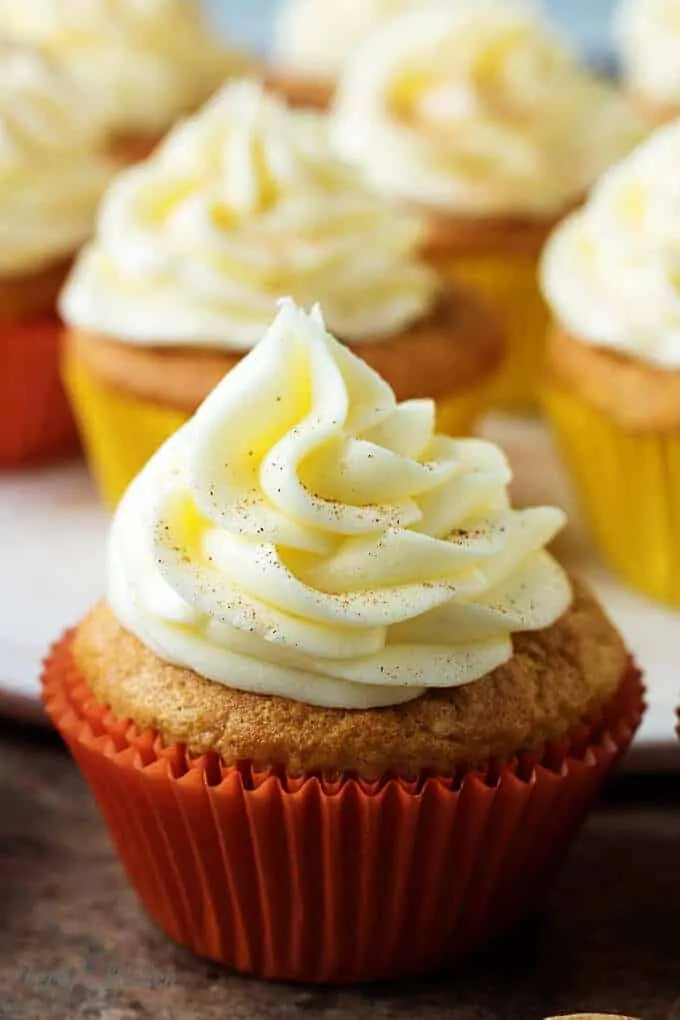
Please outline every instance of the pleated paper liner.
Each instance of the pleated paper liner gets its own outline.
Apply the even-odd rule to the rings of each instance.
[[[55,316],[34,321],[2,324],[0,330],[0,467],[10,467],[63,456],[77,449],[77,430],[60,377],[59,364],[60,325]]]
[[[262,977],[313,982],[351,982],[404,976],[452,964],[512,924],[538,894],[565,851],[603,779],[630,742],[644,709],[640,672],[631,664],[616,695],[598,718],[576,727],[563,744],[550,744],[540,754],[489,765],[485,771],[461,768],[452,776],[427,775],[410,781],[388,776],[369,783],[355,776],[289,775],[278,769],[257,770],[247,762],[225,767],[216,755],[192,756],[180,745],[164,747],[157,735],[119,719],[97,702],[73,661],[69,633],[53,648],[42,675],[46,709],[67,743],[91,787],[131,881],[149,914],[168,935],[202,956]]]
[[[485,298],[489,307],[496,313],[505,330],[506,342],[506,360],[493,391],[493,400],[495,405],[518,411],[536,409],[542,385],[548,323],[548,313],[539,290],[537,275],[537,256],[527,253],[516,252],[494,254],[486,253],[459,255],[443,259],[439,267],[450,273],[457,283],[470,286]]]
[[[63,368],[65,382],[77,417],[89,463],[104,502],[114,507],[129,484],[159,446],[188,420],[187,413],[127,395],[103,384],[71,353],[67,353]],[[490,385],[486,383],[463,393],[443,398],[437,403],[437,428],[450,435],[461,436],[469,434],[480,414],[488,407],[491,400]]]
[[[612,569],[624,580],[646,594],[673,605],[680,606],[680,434],[642,433],[627,432],[599,411],[563,388],[552,385],[545,394],[545,403],[560,447],[600,551]]]

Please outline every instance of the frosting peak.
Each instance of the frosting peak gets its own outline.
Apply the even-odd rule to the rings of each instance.
[[[75,79],[98,104],[104,124],[115,131],[163,131],[177,116],[201,103],[215,90],[228,74],[243,69],[244,61],[218,44],[215,30],[207,23],[199,0],[16,0],[0,0],[0,33],[26,43],[36,45],[68,66]]]
[[[431,687],[450,687],[477,679],[512,656],[511,632],[546,627],[567,608],[570,596],[566,576],[543,547],[563,524],[563,513],[547,507],[516,511],[508,505],[509,466],[496,446],[477,440],[454,440],[434,433],[434,404],[426,399],[397,403],[388,384],[327,332],[318,309],[307,315],[287,301],[264,338],[215,389],[187,425],[163,446],[129,488],[117,511],[111,533],[108,599],[119,620],[161,657],[230,686],[328,706],[362,708],[408,701]]]
[[[427,205],[466,215],[553,215],[578,198],[600,172],[639,139],[639,126],[613,88],[598,81],[541,22],[529,5],[505,0],[479,0],[456,4],[429,3],[392,19],[387,26],[371,35],[349,63],[339,85],[333,117],[335,144],[343,157],[357,164],[378,189]]]
[[[327,137],[326,119],[322,115],[290,110],[254,82],[246,81],[226,86],[197,115],[176,128],[148,161],[131,169],[115,180],[102,205],[96,239],[78,263],[61,303],[68,322],[131,342],[213,346],[242,352],[258,341],[271,320],[277,298],[288,292],[303,305],[322,300],[329,324],[345,341],[391,335],[428,313],[435,299],[438,279],[417,255],[424,227],[417,216],[395,209],[367,190],[355,172],[333,157]]]
[[[680,369],[680,133],[680,119],[653,134],[640,148],[604,175],[585,206],[564,221],[552,236],[543,255],[542,278],[544,292],[560,322],[579,339],[623,352],[670,371]]]
[[[70,256],[83,242],[91,230],[98,201],[113,172],[113,166],[100,155],[101,137],[93,107],[71,78],[67,70],[53,63],[41,53],[23,45],[1,42],[0,47],[0,273],[8,275],[35,271],[51,261]]]

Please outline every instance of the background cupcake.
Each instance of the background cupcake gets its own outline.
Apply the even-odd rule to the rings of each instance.
[[[348,65],[336,96],[333,136],[339,154],[357,165],[377,192],[420,206],[430,214],[432,256],[483,291],[502,315],[509,332],[509,357],[500,395],[505,401],[525,403],[537,397],[547,318],[536,283],[537,256],[554,221],[579,200],[600,172],[628,149],[639,134],[637,121],[611,87],[593,77],[525,4],[482,0],[473,4],[428,4],[395,19],[370,37]]]
[[[62,452],[75,445],[75,429],[57,373],[59,326],[55,311],[56,299],[74,253],[91,232],[98,200],[112,174],[113,167],[100,153],[102,140],[97,125],[97,113],[65,70],[29,48],[4,42],[0,43],[0,365],[0,465],[5,466],[44,455]]]
[[[499,449],[483,441],[455,439],[434,433],[435,407],[428,399],[398,403],[388,384],[325,330],[318,307],[310,317],[287,302],[264,338],[219,385],[189,422],[160,449],[127,491],[115,515],[110,541],[108,597],[54,650],[44,676],[47,709],[86,773],[137,891],[160,927],[201,955],[270,978],[335,981],[401,976],[450,963],[509,925],[541,889],[608,769],[629,741],[641,713],[640,680],[617,633],[582,585],[573,587],[544,547],[563,523],[563,513],[547,506],[516,511],[508,503],[508,467]]]
[[[329,103],[340,75],[357,46],[361,44],[369,33],[387,22],[398,13],[417,6],[418,0],[347,0],[343,3],[330,3],[326,0],[284,0],[276,27],[273,58],[268,73],[268,82],[279,91],[293,104],[307,106],[324,107]]]
[[[61,309],[69,328],[69,381],[93,467],[107,498],[116,499],[153,450],[193,411],[222,376],[260,339],[281,294],[291,294],[304,306],[322,297],[330,326],[383,373],[402,397],[436,396],[442,428],[465,432],[484,401],[502,355],[499,331],[476,299],[445,286],[419,256],[423,233],[420,217],[398,210],[372,193],[330,153],[324,116],[290,111],[255,83],[243,82],[225,88],[193,119],[175,130],[152,158],[118,177],[102,204],[96,240],[84,251],[63,294]]]
[[[5,0],[0,5],[0,33],[37,46],[66,64],[76,80],[99,107],[113,153],[127,162],[145,157],[176,119],[197,107],[215,91],[228,75],[241,72],[246,64],[242,56],[226,49],[213,26],[209,24],[199,0],[154,0],[144,3],[130,0]]]
[[[624,0],[617,13],[615,27],[621,62],[621,72],[625,87],[636,106],[652,126],[680,115],[680,4],[675,0]]]
[[[680,120],[659,131],[618,166],[606,174],[583,209],[566,219],[548,243],[543,264],[543,288],[556,320],[549,351],[550,384],[548,406],[598,542],[608,561],[625,579],[650,594],[680,605],[680,248]]]

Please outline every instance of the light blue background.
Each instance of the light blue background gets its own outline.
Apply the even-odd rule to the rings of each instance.
[[[598,62],[608,62],[611,54],[610,31],[610,17],[615,5],[614,0],[543,0],[543,7],[589,55]],[[273,15],[280,0],[208,0],[215,11],[220,22],[230,33],[235,40],[261,50],[265,49],[271,36],[271,27]],[[326,0],[327,3],[342,3],[344,0]]]

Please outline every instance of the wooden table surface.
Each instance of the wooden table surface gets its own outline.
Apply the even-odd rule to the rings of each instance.
[[[357,989],[321,989],[267,984],[240,977],[196,959],[167,940],[142,914],[113,853],[86,787],[61,745],[51,736],[8,727],[0,731],[0,1020],[293,1020],[320,1017],[335,1020],[414,1017],[422,1020],[530,1020],[584,1010],[626,1014],[646,1020],[680,1020],[680,777],[619,779],[586,825],[542,911],[503,944],[453,973],[401,984]]]

